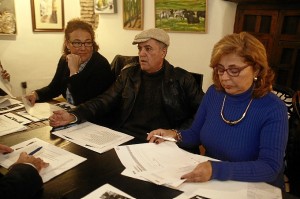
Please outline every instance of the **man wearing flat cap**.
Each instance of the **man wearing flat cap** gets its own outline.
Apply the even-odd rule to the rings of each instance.
[[[132,44],[137,44],[139,63],[122,70],[112,87],[103,94],[79,106],[75,109],[69,112],[59,111],[50,117],[50,125],[54,127],[61,126],[76,121],[81,122],[87,120],[89,121],[98,115],[104,116],[109,113],[117,113],[114,119],[114,124],[110,127],[125,133],[132,135],[141,141],[146,142],[147,133],[158,128],[174,128],[181,129],[189,127],[197,110],[203,95],[203,92],[191,74],[183,69],[173,66],[165,59],[170,41],[169,35],[162,29],[153,28],[153,29],[146,30],[135,36],[134,40]]]

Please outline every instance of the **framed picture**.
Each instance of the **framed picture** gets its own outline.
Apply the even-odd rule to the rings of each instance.
[[[116,0],[94,0],[94,12],[97,14],[106,13],[110,14],[118,12],[117,11],[117,4]]]
[[[14,0],[1,0],[0,3],[0,34],[3,35],[14,35],[17,33],[16,22],[15,11],[15,7]]]
[[[63,0],[31,0],[32,23],[33,31],[36,32],[60,32],[64,30],[64,4]]]
[[[143,0],[123,0],[123,27],[124,29],[139,30],[143,30],[143,8]]]
[[[176,0],[168,1],[168,3],[164,0],[155,0],[155,27],[163,29],[170,32],[189,32],[202,33],[206,33],[207,19],[207,0]]]

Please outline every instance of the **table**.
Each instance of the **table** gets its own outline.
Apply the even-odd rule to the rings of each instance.
[[[32,128],[28,130],[10,134],[0,137],[1,143],[6,145],[11,146],[24,141],[35,137],[55,145],[80,156],[87,158],[87,160],[73,168],[45,183],[42,190],[38,193],[34,199],[38,199],[42,198],[49,199],[77,199],[84,196],[103,185],[108,183],[117,188],[136,198],[141,198],[145,199],[149,198],[159,198],[166,199],[173,198],[181,194],[183,192],[177,190],[147,182],[127,177],[120,174],[124,169],[124,167],[119,160],[117,155],[113,149],[101,154],[97,153],[75,144],[60,138],[50,133],[51,127],[48,125],[36,125],[39,127],[34,127],[32,123]],[[135,139],[124,144],[134,144],[139,142]],[[2,171],[7,169],[1,168]]]

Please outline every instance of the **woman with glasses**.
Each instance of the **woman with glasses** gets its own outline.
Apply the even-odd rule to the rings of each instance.
[[[245,32],[237,34],[233,34],[226,36],[215,45],[212,54],[210,66],[213,70],[213,84],[207,91],[201,103],[192,126],[186,130],[168,130],[160,129],[152,131],[147,138],[151,142],[159,143],[165,140],[153,136],[157,135],[176,138],[178,144],[184,146],[192,146],[203,145],[207,156],[217,159],[222,161],[209,161],[200,163],[190,172],[181,177],[189,182],[203,182],[214,179],[219,180],[231,180],[251,182],[266,182],[278,187],[283,188],[284,184],[283,178],[284,162],[284,157],[288,134],[288,120],[287,109],[285,105],[276,95],[271,92],[274,74],[267,62],[267,55],[263,44],[253,36]]]
[[[113,75],[110,69],[110,65],[106,58],[101,55],[98,51],[99,47],[95,40],[95,34],[92,26],[88,23],[80,19],[74,19],[69,21],[66,27],[63,48],[63,54],[58,63],[57,69],[53,79],[48,86],[37,90],[26,96],[33,106],[36,101],[41,102],[57,97],[62,94],[69,104],[78,105],[104,92],[113,82]]]

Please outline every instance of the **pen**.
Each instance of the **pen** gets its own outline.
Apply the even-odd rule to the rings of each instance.
[[[177,142],[177,140],[171,137],[165,137],[158,135],[152,135],[155,137],[160,138],[164,140],[175,142]]]
[[[36,153],[37,152],[42,149],[42,146],[41,146],[37,148],[28,154],[28,155],[32,155]]]
[[[50,132],[53,132],[66,129],[71,127],[77,125],[77,123],[71,123],[73,124],[68,124],[64,126],[57,127],[53,127]]]

